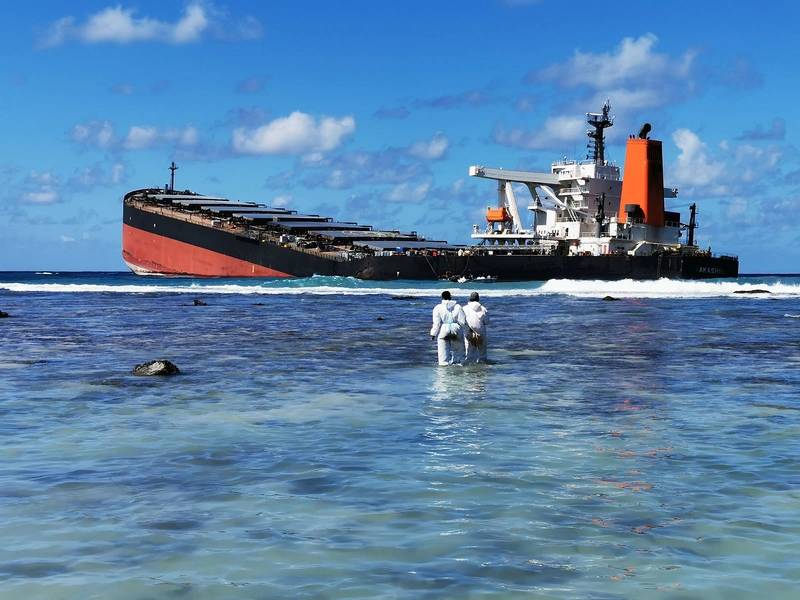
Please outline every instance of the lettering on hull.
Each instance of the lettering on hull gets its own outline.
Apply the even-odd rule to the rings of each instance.
[[[697,270],[698,273],[705,274],[719,275],[723,275],[723,271],[720,267],[706,266],[700,266]]]

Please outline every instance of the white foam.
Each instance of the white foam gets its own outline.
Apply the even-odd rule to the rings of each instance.
[[[649,281],[624,280],[616,281],[591,280],[587,281],[558,279],[542,283],[496,284],[474,286],[485,297],[564,295],[579,297],[603,297],[608,295],[619,298],[701,298],[724,297],[751,298],[800,297],[800,284],[690,281],[664,279]],[[190,294],[197,295],[230,294],[279,295],[352,295],[356,296],[379,295],[425,297],[438,296],[442,289],[451,289],[456,297],[465,296],[472,286],[455,286],[448,284],[404,288],[379,286],[359,287],[359,280],[344,281],[350,285],[312,285],[317,282],[312,278],[307,280],[297,280],[295,285],[278,282],[255,283],[251,285],[229,284],[154,285],[150,283],[125,284],[43,283],[39,284],[8,282],[0,282],[0,290],[25,293],[34,292],[61,293]],[[770,294],[735,294],[754,290],[767,290]]]
[[[767,298],[777,296],[800,296],[800,284],[786,284],[779,282],[770,284],[762,283],[745,283],[733,281],[697,281],[663,279],[645,281],[628,279],[612,281],[586,280],[588,281],[562,279],[546,281],[539,291],[542,293],[563,294],[580,297],[600,297],[608,295],[616,297],[645,298],[694,298],[736,296],[751,298]],[[762,290],[770,293],[752,293]]]

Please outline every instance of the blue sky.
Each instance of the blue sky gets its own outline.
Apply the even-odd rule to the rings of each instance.
[[[0,203],[5,217],[0,224],[0,270],[123,270],[120,254],[121,196],[130,189],[165,184],[171,159],[178,163],[177,186],[199,192],[286,205],[380,226],[416,230],[428,237],[463,242],[496,195],[492,182],[466,177],[469,164],[544,170],[558,157],[585,157],[584,115],[610,97],[616,120],[607,157],[622,164],[624,139],[646,120],[654,124],[651,137],[665,141],[666,184],[681,189],[669,206],[684,210],[694,200],[700,208],[699,243],[742,257],[742,272],[800,272],[798,115],[790,110],[800,89],[796,68],[800,53],[792,32],[800,13],[796,3],[662,2],[555,3],[550,1],[498,0],[437,2],[190,2],[40,2],[3,7],[0,117],[4,142],[0,148]]]

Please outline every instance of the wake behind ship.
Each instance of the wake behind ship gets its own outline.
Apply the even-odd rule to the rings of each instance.
[[[266,277],[349,276],[363,279],[464,280],[486,278],[492,280],[600,279],[711,278],[738,276],[738,258],[729,256],[715,256],[695,245],[695,204],[691,206],[689,223],[682,225],[680,213],[665,210],[664,197],[675,197],[677,190],[664,188],[661,141],[649,139],[649,124],[626,142],[626,179],[620,180],[620,168],[605,160],[604,129],[614,124],[607,103],[601,113],[588,113],[591,155],[587,161],[554,161],[549,173],[470,167],[470,176],[497,180],[498,198],[496,207],[487,208],[485,227],[473,226],[474,245],[457,245],[398,230],[378,230],[367,225],[251,202],[243,202],[174,189],[174,162],[170,184],[162,188],[138,189],[125,194],[123,202],[123,259],[136,274],[220,277]],[[513,184],[526,186],[531,195],[528,224],[522,217]]]

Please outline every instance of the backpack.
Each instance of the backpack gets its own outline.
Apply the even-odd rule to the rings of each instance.
[[[468,341],[471,346],[477,347],[481,345],[483,336],[471,329],[466,335]]]
[[[460,327],[453,319],[453,311],[448,309],[447,308],[442,320],[442,330],[446,332],[443,339],[452,341],[458,339],[458,335],[460,332]]]

